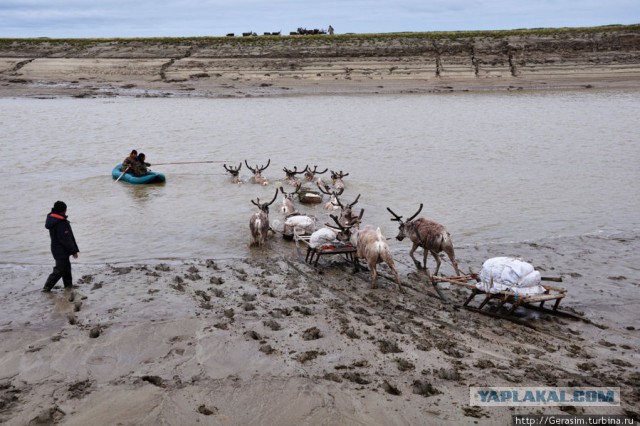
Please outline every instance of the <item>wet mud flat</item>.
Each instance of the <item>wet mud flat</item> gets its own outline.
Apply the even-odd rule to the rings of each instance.
[[[523,311],[516,312],[534,328],[468,311],[442,301],[403,251],[394,253],[406,293],[398,293],[389,270],[380,266],[379,289],[370,290],[368,271],[353,273],[351,265],[338,257],[323,256],[316,269],[304,263],[304,253],[291,244],[288,252],[276,255],[267,248],[246,259],[204,259],[138,264],[74,265],[76,288],[67,292],[57,287],[52,294],[39,293],[50,266],[4,265],[0,270],[0,299],[4,308],[0,318],[0,421],[7,424],[159,424],[194,424],[199,421],[214,424],[427,424],[507,424],[512,414],[623,414],[637,419],[640,394],[638,293],[638,235],[587,236],[495,245],[462,246],[456,250],[462,268],[478,268],[488,256],[517,255],[534,264],[545,275],[562,277],[569,294],[560,307],[591,319],[587,322]],[[621,388],[621,407],[490,408],[469,406],[469,386],[613,386]],[[452,302],[461,303],[469,292],[463,288],[445,287],[441,290]],[[452,273],[451,265],[444,264],[441,273]]]

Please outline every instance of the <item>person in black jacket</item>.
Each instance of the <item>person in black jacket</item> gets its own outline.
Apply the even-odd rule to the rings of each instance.
[[[72,282],[71,265],[69,257],[72,256],[77,259],[79,251],[70,223],[67,219],[66,213],[67,207],[65,203],[61,201],[56,201],[51,211],[46,218],[45,228],[49,230],[51,241],[51,251],[55,261],[55,265],[44,286],[42,292],[49,292],[62,277],[65,288],[72,288]]]

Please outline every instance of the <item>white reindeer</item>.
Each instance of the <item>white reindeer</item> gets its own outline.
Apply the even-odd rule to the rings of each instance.
[[[258,207],[259,211],[255,212],[250,219],[249,224],[251,235],[251,246],[257,245],[259,247],[265,244],[268,232],[270,228],[268,215],[269,211],[268,207],[276,200],[278,194],[278,190],[276,190],[273,199],[267,203],[260,203],[259,197],[256,201],[250,200],[254,205]]]
[[[296,186],[296,191],[288,193],[284,191],[283,187],[281,185],[279,188],[283,195],[283,198],[281,210],[283,214],[288,215],[299,214],[293,203],[293,198],[299,191],[301,187],[301,183],[299,181]]]
[[[398,291],[403,292],[402,287],[389,246],[381,232],[380,228],[375,229],[368,224],[364,229],[359,229],[352,233],[351,238],[351,242],[356,248],[356,270],[358,267],[357,259],[364,259],[367,263],[371,273],[371,289],[377,288],[376,283],[378,274],[376,268],[379,263],[386,263],[389,267],[398,285]]]

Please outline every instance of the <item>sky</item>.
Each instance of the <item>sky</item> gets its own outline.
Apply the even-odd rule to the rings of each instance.
[[[337,34],[480,30],[502,30],[526,28],[583,27],[617,24],[640,24],[640,0],[311,0],[53,0],[0,0],[0,38],[19,38],[40,37],[65,38],[160,37],[220,36],[230,33],[254,32],[258,33],[282,31],[285,35],[299,27],[325,29],[331,24]]]

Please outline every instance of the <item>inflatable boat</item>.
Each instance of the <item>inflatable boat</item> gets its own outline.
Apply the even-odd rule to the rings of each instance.
[[[140,184],[161,183],[165,182],[166,178],[164,174],[157,172],[153,171],[149,171],[145,176],[137,177],[130,173],[126,173],[122,176],[122,164],[119,164],[113,168],[112,173],[112,177],[115,181],[120,177],[120,181],[124,181],[128,183],[135,184]]]

